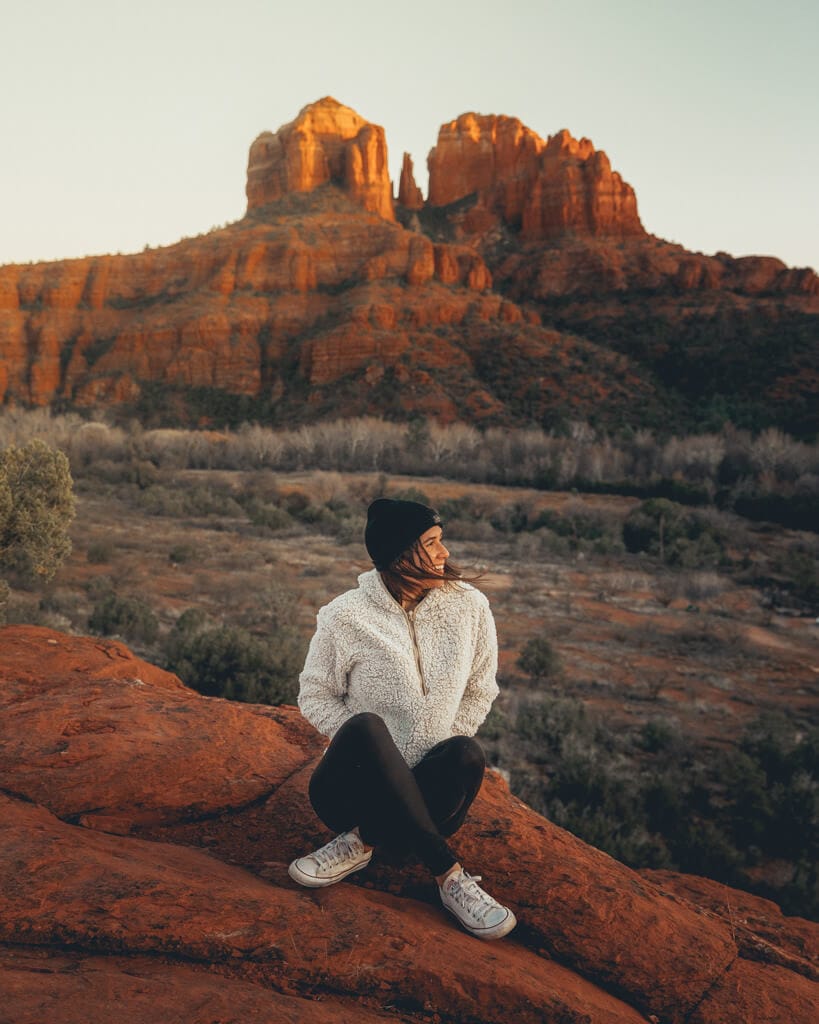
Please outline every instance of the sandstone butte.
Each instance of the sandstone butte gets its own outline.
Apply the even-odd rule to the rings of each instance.
[[[306,783],[324,742],[294,708],[245,705],[200,696],[116,642],[69,636],[38,627],[13,626],[0,630],[0,814],[0,1020],[22,1024],[112,1021],[123,1024],[242,1022],[437,1021],[531,1024],[635,1024],[653,1020],[669,1024],[808,1024],[814,1020],[819,994],[819,925],[782,915],[773,904],[701,879],[629,869],[548,822],[511,795],[499,775],[490,771],[474,812],[456,840],[464,861],[519,917],[520,925],[507,940],[484,944],[457,929],[438,905],[434,886],[414,862],[377,857],[367,871],[328,890],[301,890],[286,875],[289,859],[328,838],[307,804]]]
[[[634,191],[590,142],[562,131],[544,141],[515,118],[466,114],[443,127],[429,158],[429,196],[425,202],[407,155],[394,202],[384,131],[329,97],[308,106],[275,133],[265,132],[251,144],[247,181],[248,214],[237,223],[167,247],[140,253],[0,267],[0,403],[92,407],[123,404],[135,409],[157,384],[183,403],[192,388],[264,402],[268,418],[279,423],[331,415],[422,414],[481,423],[531,422],[559,402],[576,415],[664,407],[653,378],[633,358],[581,336],[586,318],[616,323],[629,296],[638,294],[647,312],[673,323],[691,315],[715,316],[739,310],[771,324],[790,311],[806,316],[819,312],[819,281],[813,271],[789,269],[774,258],[705,257],[648,235],[640,222]],[[762,393],[786,394],[803,371],[788,369],[754,383]],[[555,299],[572,324],[550,324]]]
[[[376,213],[386,220],[394,220],[392,189],[389,177],[386,137],[383,128],[370,124],[354,111],[328,96],[323,100],[305,107],[294,121],[282,127],[275,133],[265,132],[256,139],[250,149],[246,192],[249,210],[275,202],[291,192],[309,192],[328,183],[336,183],[365,209]]]

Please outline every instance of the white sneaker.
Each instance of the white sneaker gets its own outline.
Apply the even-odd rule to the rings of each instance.
[[[350,874],[367,866],[372,858],[372,850],[367,850],[356,832],[346,832],[337,836],[324,846],[310,854],[295,860],[289,866],[288,873],[293,880],[306,887],[322,887],[331,885],[341,880]]]
[[[511,910],[503,906],[481,889],[477,883],[481,876],[471,876],[462,869],[452,873],[439,889],[443,906],[452,913],[469,933],[483,939],[499,938],[509,933],[516,925],[516,918]]]

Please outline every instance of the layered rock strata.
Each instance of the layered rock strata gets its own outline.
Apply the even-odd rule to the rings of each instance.
[[[0,403],[93,407],[124,406],[127,415],[166,416],[207,425],[214,405],[246,409],[233,398],[252,400],[251,416],[282,425],[322,417],[420,415],[485,424],[527,424],[593,416],[602,425],[659,421],[677,379],[662,360],[669,347],[683,357],[682,375],[707,381],[710,370],[698,363],[757,332],[746,347],[759,351],[777,340],[777,364],[744,383],[747,398],[794,417],[794,429],[810,431],[819,384],[819,352],[807,339],[819,307],[819,280],[810,269],[792,270],[773,258],[698,255],[644,234],[632,192],[591,143],[561,132],[545,141],[514,118],[467,114],[444,126],[430,158],[429,200],[424,202],[408,156],[403,159],[397,207],[403,227],[395,221],[383,131],[329,97],[304,108],[294,121],[257,139],[250,150],[247,216],[238,223],[167,248],[139,254],[0,268]],[[684,364],[690,337],[713,337],[713,322],[726,322],[729,340],[693,350],[694,371]],[[726,370],[718,387],[730,397],[736,375]],[[786,346],[778,325],[788,319]],[[736,361],[755,367],[742,350]]]
[[[252,220],[170,248],[129,256],[0,268],[0,400],[42,405],[62,399],[84,406],[137,400],[146,382],[158,381],[176,388],[210,388],[276,400],[288,385],[303,393],[346,376],[392,367],[425,334],[440,326],[456,340],[459,325],[469,316],[485,323],[504,322],[503,301],[488,294],[492,278],[479,254],[463,247],[433,244],[428,238],[342,204],[333,209],[308,199],[295,215],[271,224]],[[485,390],[476,379],[472,389]]]

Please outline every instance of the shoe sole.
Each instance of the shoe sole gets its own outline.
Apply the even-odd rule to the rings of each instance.
[[[371,856],[365,860],[342,872],[330,878],[319,878],[306,874],[299,869],[296,861],[292,862],[288,868],[288,873],[292,880],[305,887],[312,888],[318,888],[327,887],[336,883],[347,877],[351,874],[368,866],[371,860]]]
[[[444,908],[450,913],[467,933],[480,939],[489,940],[501,938],[505,936],[515,928],[517,921],[514,914],[510,909],[506,919],[493,927],[485,930],[476,930],[467,926],[455,911],[445,904],[443,904]]]

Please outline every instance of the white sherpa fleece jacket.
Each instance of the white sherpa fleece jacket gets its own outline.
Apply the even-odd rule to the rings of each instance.
[[[358,576],[358,587],[341,595],[318,611],[316,632],[311,642],[300,681],[298,704],[306,719],[330,738],[345,721],[361,711],[380,714],[407,762],[413,767],[433,745],[454,735],[475,735],[497,694],[497,641],[494,621],[485,595],[467,584],[450,584],[430,590],[414,611],[407,613],[387,590],[375,569]]]

